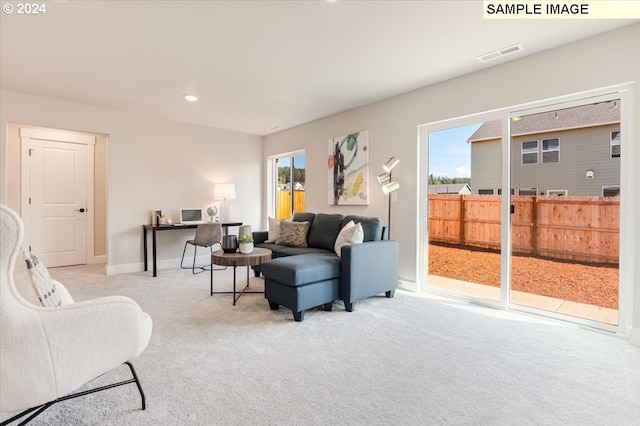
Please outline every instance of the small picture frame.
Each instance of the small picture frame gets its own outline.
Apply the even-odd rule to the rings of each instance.
[[[163,217],[163,213],[162,209],[153,209],[151,212],[151,225],[159,226],[161,217]]]

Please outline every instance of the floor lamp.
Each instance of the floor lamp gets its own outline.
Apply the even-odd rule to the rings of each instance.
[[[220,206],[220,222],[226,223],[230,221],[230,208],[228,200],[236,198],[235,189],[235,184],[215,184],[214,189],[214,199],[221,199],[223,200]]]
[[[383,164],[382,168],[385,171],[377,176],[378,181],[382,186],[382,190],[385,195],[388,195],[388,211],[387,234],[387,239],[390,239],[391,217],[391,193],[399,189],[400,185],[397,181],[393,181],[392,176],[392,170],[398,165],[399,161],[395,156],[393,156]]]

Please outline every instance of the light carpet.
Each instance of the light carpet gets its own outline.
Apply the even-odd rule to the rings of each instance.
[[[147,396],[147,411],[140,411],[140,399],[134,384],[57,404],[31,423],[35,425],[496,425],[638,425],[640,420],[640,349],[613,335],[531,316],[486,308],[457,301],[397,291],[395,298],[375,297],[357,303],[354,312],[348,313],[338,301],[331,313],[318,309],[307,312],[304,321],[296,324],[288,308],[272,312],[262,294],[245,294],[234,307],[230,295],[209,295],[209,273],[193,276],[189,270],[162,270],[156,279],[145,273],[104,276],[96,266],[51,269],[52,275],[67,286],[77,301],[116,293],[134,298],[155,321],[151,343],[134,363]],[[217,290],[231,289],[232,268],[215,273]],[[126,377],[126,366],[95,380],[91,386]],[[263,280],[251,277],[252,289],[262,289]],[[239,283],[245,280],[244,268],[238,268]]]

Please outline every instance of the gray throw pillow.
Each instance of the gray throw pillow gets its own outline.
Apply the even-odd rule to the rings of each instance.
[[[307,247],[307,233],[310,226],[310,222],[291,222],[281,221],[279,235],[276,244],[294,247]]]

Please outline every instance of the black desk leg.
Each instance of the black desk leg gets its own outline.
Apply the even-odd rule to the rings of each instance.
[[[147,230],[145,226],[143,224],[143,244],[144,264],[144,271],[148,271],[147,256]]]
[[[213,294],[213,262],[211,262],[210,269],[210,296],[214,295]]]
[[[153,272],[153,277],[156,277],[157,275],[156,253],[156,230],[154,227],[152,230],[152,242]]]

